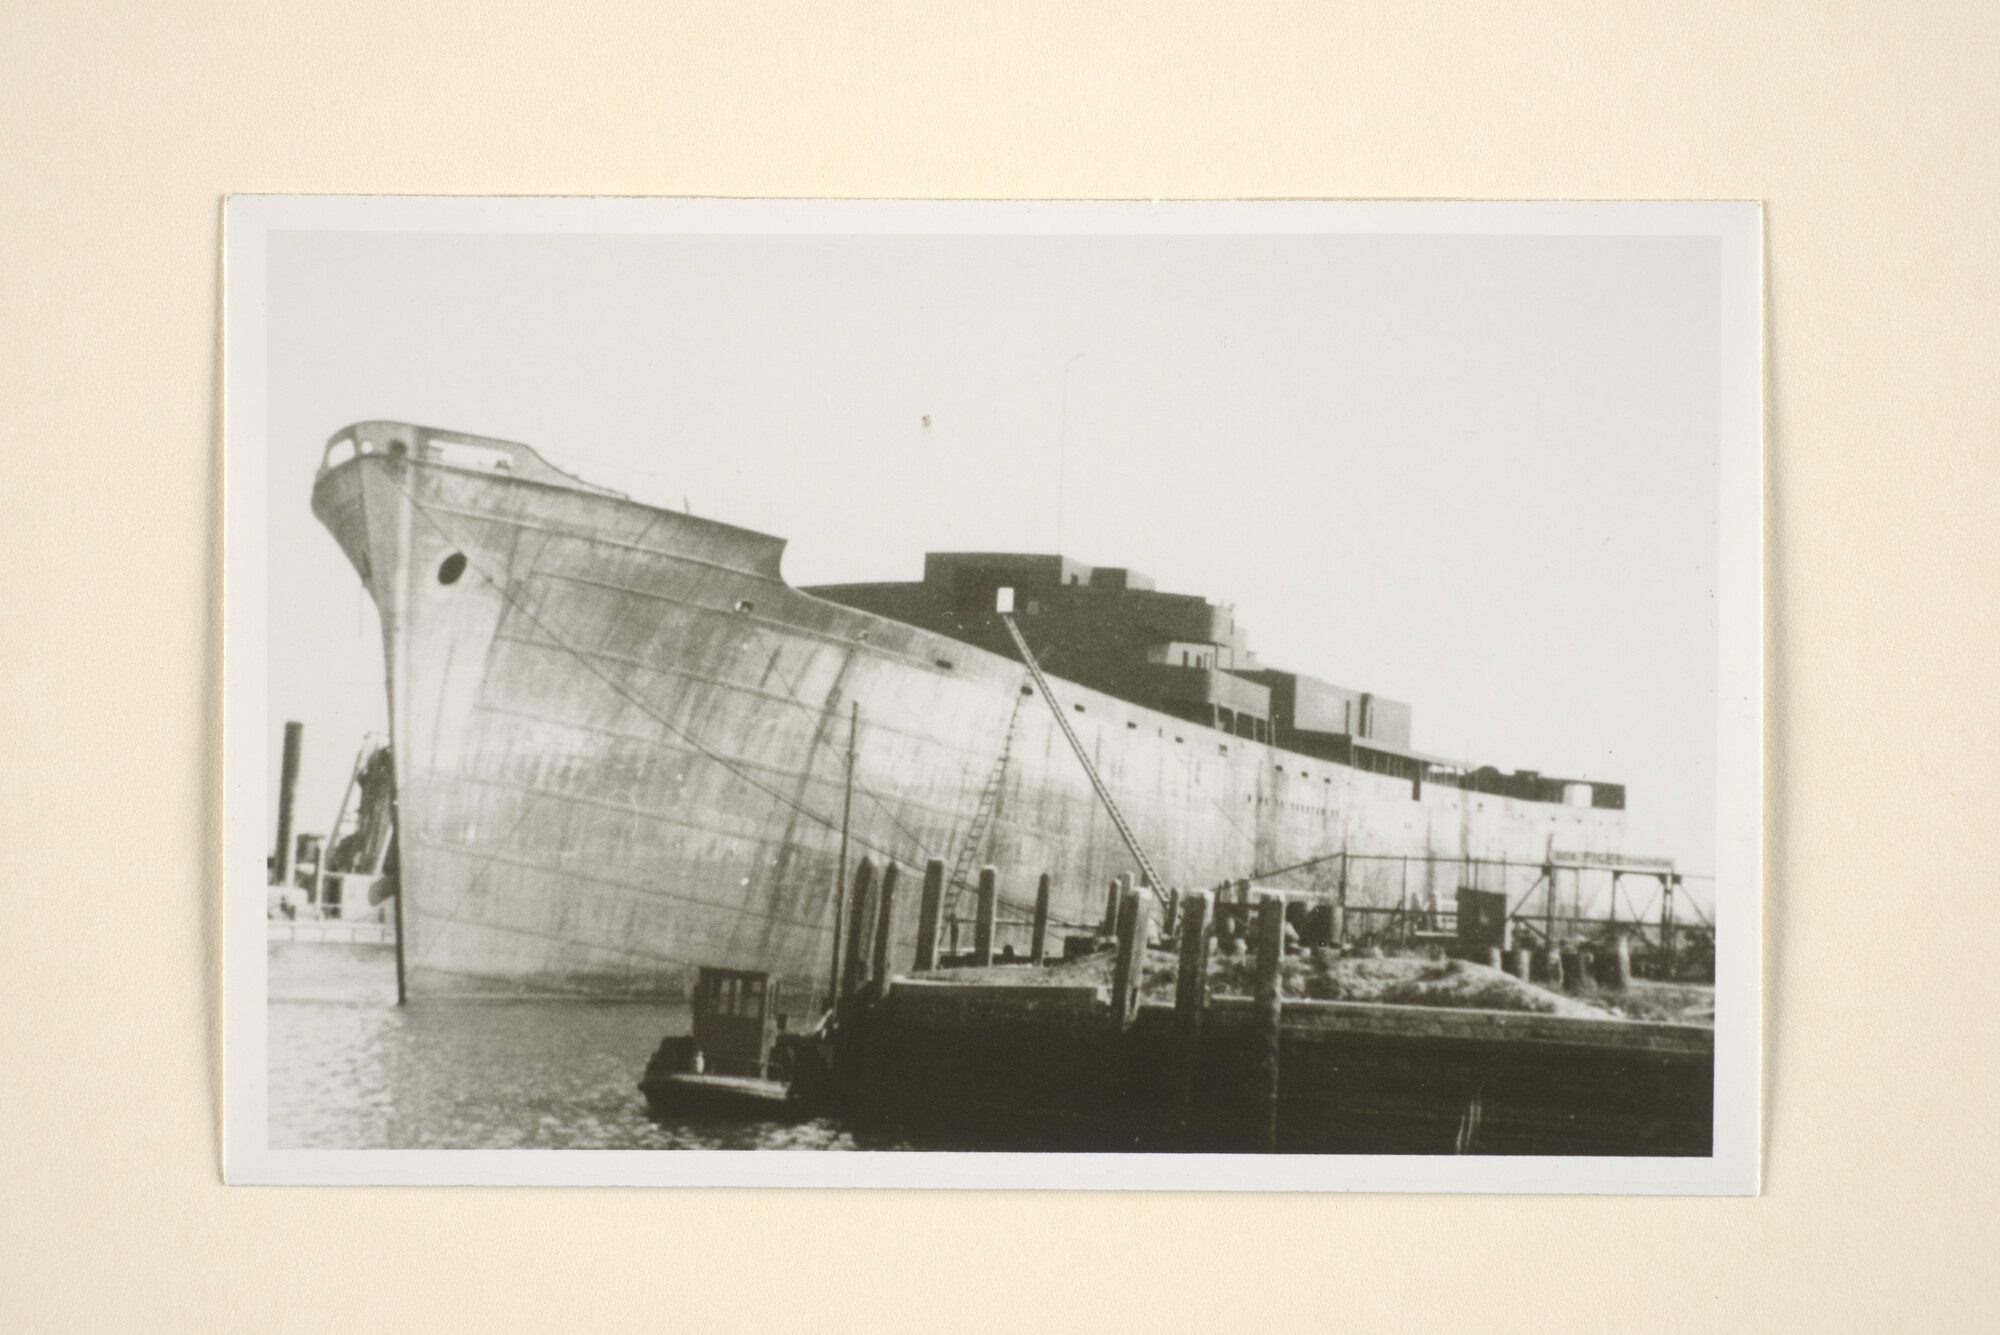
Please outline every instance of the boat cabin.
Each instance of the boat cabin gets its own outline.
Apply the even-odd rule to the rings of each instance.
[[[768,1079],[772,1049],[785,1018],[778,1013],[779,990],[767,973],[705,968],[699,970],[693,1003],[692,1030],[693,1045],[703,1073]]]

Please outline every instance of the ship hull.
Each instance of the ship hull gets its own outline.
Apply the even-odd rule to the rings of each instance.
[[[948,638],[791,590],[779,577],[780,540],[596,492],[377,453],[322,471],[313,506],[359,570],[381,614],[398,794],[402,981],[407,995],[681,996],[700,966],[770,972],[801,1020],[828,991],[844,820],[851,856],[902,869],[897,959],[914,950],[916,878],[926,860],[1000,867],[1002,901],[1025,918],[1039,873],[1052,875],[1057,928],[1098,922],[1109,878],[1136,868],[1049,711],[1061,707],[1160,874],[1172,885],[1199,889],[1347,848],[1364,857],[1319,863],[1285,883],[1340,889],[1352,907],[1450,901],[1471,859],[1539,864],[1551,847],[1613,853],[1622,839],[1622,811],[1529,802],[1377,774],[1249,742],[1056,679],[1053,703],[1034,694],[1026,666]]]

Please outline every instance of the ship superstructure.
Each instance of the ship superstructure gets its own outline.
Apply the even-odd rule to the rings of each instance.
[[[1308,757],[1409,780],[1417,797],[1426,781],[1534,801],[1623,809],[1623,785],[1468,766],[1411,750],[1411,705],[1260,664],[1232,607],[1192,595],[1158,592],[1149,576],[1124,568],[1095,567],[1061,556],[1002,553],[930,553],[920,582],[809,586],[803,591],[949,636],[1003,656],[1012,656],[1001,615],[1011,613],[1044,668],[1071,681],[1215,731]]]

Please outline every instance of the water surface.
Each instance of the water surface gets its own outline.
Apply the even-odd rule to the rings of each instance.
[[[686,1004],[564,1001],[426,1001],[396,1006],[394,946],[284,943],[269,946],[269,1143],[273,1148],[514,1149],[855,1149],[856,1139],[830,1120],[791,1124],[708,1119],[651,1120],[637,1083],[662,1036],[689,1032]]]

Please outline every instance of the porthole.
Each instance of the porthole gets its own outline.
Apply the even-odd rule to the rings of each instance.
[[[467,565],[467,558],[461,553],[453,552],[444,559],[439,568],[437,577],[441,585],[453,585],[463,574]]]
[[[737,600],[734,605],[736,612],[747,614],[754,612],[754,605],[750,600],[745,599],[741,600]]]

